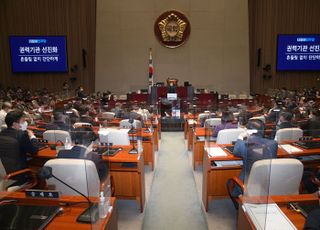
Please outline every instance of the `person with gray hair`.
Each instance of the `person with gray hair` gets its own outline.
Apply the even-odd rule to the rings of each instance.
[[[5,118],[7,114],[12,108],[12,104],[9,102],[4,102],[2,106],[2,109],[0,111],[0,129],[6,128],[5,119]]]

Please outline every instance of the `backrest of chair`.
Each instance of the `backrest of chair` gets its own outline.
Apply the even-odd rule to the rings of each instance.
[[[78,122],[74,123],[74,126],[77,127],[92,127],[92,124],[91,123],[83,122]]]
[[[239,99],[247,99],[248,98],[247,94],[239,94]]]
[[[82,193],[87,196],[98,197],[100,188],[100,182],[97,170],[95,164],[91,160],[77,159],[54,159],[46,162],[44,166],[48,166],[52,168],[52,174],[64,182]],[[47,182],[49,189],[54,189],[59,191],[64,195],[75,195],[79,196],[79,194],[52,177],[53,178],[48,179]]]
[[[299,128],[283,128],[285,129],[280,129],[276,132],[275,139],[278,143],[279,143],[285,140],[289,140],[298,141],[303,135],[303,131]]]
[[[206,119],[204,125],[205,127],[210,128],[208,127],[213,128],[217,126],[217,125],[221,124],[221,118],[208,118],[210,119]]]
[[[303,164],[299,160],[295,159],[269,159],[265,160],[260,160],[255,162],[252,167],[250,172],[246,186],[246,196],[257,196],[280,195],[292,195],[299,194],[299,188],[302,177],[303,171]]]
[[[210,113],[200,113],[198,116],[198,120],[207,119],[209,117]]]
[[[232,142],[237,140],[240,134],[244,132],[245,130],[241,128],[236,128],[238,129],[224,129],[218,132],[218,134],[216,142],[218,144],[232,144]]]
[[[110,128],[106,129],[106,135],[100,134],[99,138],[101,143],[111,143],[114,145],[130,145],[130,141],[128,133],[128,130],[124,129],[113,129]]]
[[[121,120],[120,123],[120,128],[131,128],[132,125],[134,125],[132,126],[136,129],[142,128],[141,121],[137,120],[134,120],[132,124],[131,123],[130,124],[129,119],[123,119],[125,120]]]
[[[71,142],[71,137],[69,132],[62,130],[48,130],[43,133],[43,139],[47,140],[48,142],[52,142],[54,143],[60,141],[64,143],[64,145],[66,140],[68,137]]]
[[[0,158],[7,174],[17,171],[22,169],[22,166],[19,159],[20,159],[20,155],[19,142],[15,138],[7,136],[0,135]]]
[[[236,94],[229,94],[228,97],[230,99],[236,99],[237,98]]]
[[[262,115],[263,116],[257,116],[250,118],[250,120],[255,119],[261,120],[264,124],[266,122],[266,118]]]
[[[115,113],[113,112],[103,112],[102,114],[102,118],[106,119],[111,120],[115,118]]]

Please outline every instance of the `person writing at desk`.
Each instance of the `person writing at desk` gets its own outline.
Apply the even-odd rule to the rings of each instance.
[[[267,139],[263,137],[264,133],[264,124],[261,120],[255,119],[250,119],[247,125],[248,130],[244,133],[240,135],[234,147],[233,154],[234,156],[242,158],[243,162],[243,166],[239,178],[240,180],[245,181],[248,177],[250,173],[252,165],[259,160],[277,158],[278,143],[274,140]],[[238,205],[234,198],[236,198],[243,194],[241,190],[236,184],[231,192],[231,179],[229,179],[227,183],[228,192],[236,208],[238,208]]]
[[[0,157],[5,168],[7,173],[9,173],[27,168],[28,167],[27,160],[27,154],[33,155],[37,154],[38,150],[37,140],[34,134],[31,130],[27,130],[28,125],[23,115],[23,112],[16,110],[8,113],[5,118],[5,122],[8,128],[7,128],[0,133]],[[24,184],[29,179],[23,175],[14,179],[17,181],[14,185],[19,185]],[[17,162],[13,165],[12,162]],[[19,159],[12,159],[17,158]]]

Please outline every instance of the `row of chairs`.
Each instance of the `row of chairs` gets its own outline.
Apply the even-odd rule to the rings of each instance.
[[[286,129],[281,129],[276,132],[275,139],[278,143],[280,143],[285,140],[289,140],[298,141],[303,135],[303,130],[299,128],[284,128]],[[218,133],[217,142],[219,144],[229,144],[236,140],[239,135],[239,133],[243,132],[243,129],[230,129],[228,130],[222,130]],[[206,119],[204,123],[204,127],[210,128],[214,128],[219,125],[221,124],[221,118],[208,118],[210,119]],[[257,116],[250,119],[258,119],[265,123],[265,121],[266,121],[264,116]]]

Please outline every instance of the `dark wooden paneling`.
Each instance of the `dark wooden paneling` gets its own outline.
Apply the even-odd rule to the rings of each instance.
[[[22,86],[33,90],[46,87],[52,90],[60,90],[64,81],[73,76],[77,77],[74,87],[80,85],[84,85],[85,89],[91,92],[94,91],[95,71],[95,54],[96,10],[96,0],[0,0],[0,83],[5,86]],[[12,74],[11,67],[9,42],[8,35],[67,35],[68,59],[69,71],[75,64],[79,67],[77,73],[68,72],[70,73],[42,73]],[[82,51],[84,48],[87,53],[87,68],[83,68],[82,61]]]
[[[320,34],[320,22],[319,18],[320,12],[320,0],[249,0],[249,19],[250,41],[250,65],[251,91],[255,92],[264,93],[269,88],[275,88],[286,87],[290,89],[296,89],[306,87],[311,87],[315,86],[320,87],[320,72],[276,72],[276,66],[277,34],[297,34],[301,33],[312,34]],[[271,73],[273,77],[269,80],[263,80],[263,67],[267,64],[271,64],[272,68]],[[261,65],[257,68],[257,50],[261,47]]]

